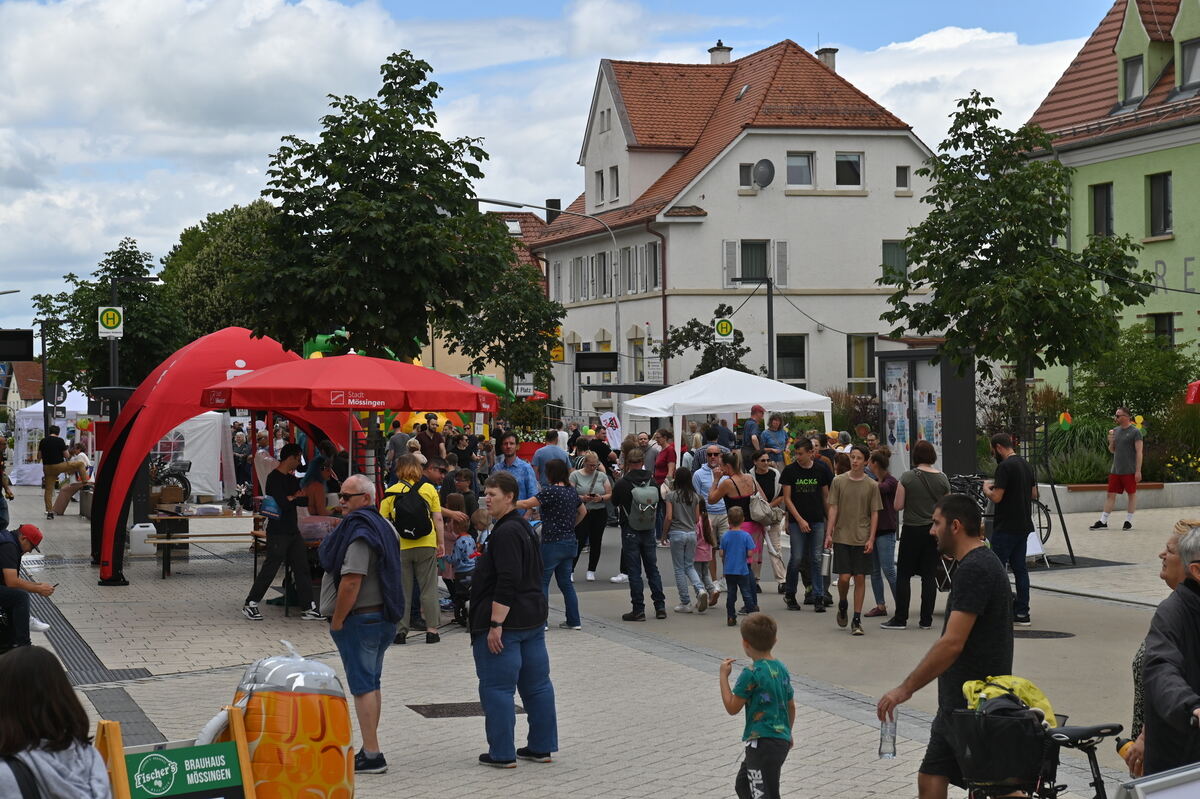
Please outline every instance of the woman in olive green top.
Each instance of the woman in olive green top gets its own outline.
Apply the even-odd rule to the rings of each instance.
[[[939,499],[950,492],[949,479],[932,465],[937,461],[936,451],[930,442],[922,440],[913,445],[912,458],[914,468],[901,475],[894,502],[895,509],[903,512],[895,591],[896,613],[891,619],[880,625],[883,630],[906,630],[910,599],[910,581],[913,576],[921,576],[921,598],[919,624],[922,629],[929,629],[933,622],[933,612],[937,594],[936,573],[939,563],[936,540],[930,533],[933,509]]]

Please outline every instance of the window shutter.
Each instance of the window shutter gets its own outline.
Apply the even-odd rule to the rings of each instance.
[[[727,240],[723,242],[723,286],[727,288],[733,285],[732,280],[737,274],[738,242],[735,240]]]
[[[786,287],[788,283],[788,241],[775,241],[775,274],[774,279],[776,287]]]

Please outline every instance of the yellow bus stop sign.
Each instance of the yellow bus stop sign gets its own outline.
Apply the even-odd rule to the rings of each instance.
[[[101,338],[122,338],[124,318],[123,307],[103,306],[98,309],[98,331]]]
[[[731,319],[727,318],[720,318],[715,321],[714,328],[715,335],[714,337],[715,341],[725,343],[733,342],[735,329]]]

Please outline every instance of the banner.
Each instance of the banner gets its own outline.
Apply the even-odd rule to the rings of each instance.
[[[621,448],[623,438],[621,426],[620,422],[616,415],[611,412],[603,412],[600,417],[601,426],[605,429],[608,446],[614,450],[619,452]]]

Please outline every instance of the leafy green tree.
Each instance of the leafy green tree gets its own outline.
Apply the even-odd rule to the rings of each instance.
[[[79,390],[111,385],[108,341],[99,337],[97,325],[98,308],[110,304],[112,281],[116,278],[152,278],[153,259],[150,253],[140,250],[135,240],[126,237],[99,264],[89,280],[70,273],[62,278],[71,289],[51,294],[39,294],[32,297],[37,319],[55,320],[46,325],[48,370],[51,380],[70,383]],[[120,282],[117,286],[118,305],[124,308],[124,337],[118,342],[120,361],[120,384],[138,386],[151,371],[184,343],[181,311],[166,285],[146,282]]]
[[[715,309],[711,320],[704,322],[693,318],[680,327],[669,326],[663,344],[654,350],[659,357],[670,359],[689,351],[700,351],[701,360],[690,377],[694,378],[724,367],[744,372],[751,373],[744,363],[745,357],[751,350],[744,342],[744,334],[735,328],[733,343],[715,342],[714,320],[732,315],[733,307],[721,303]]]
[[[943,354],[961,365],[975,357],[979,373],[991,376],[993,363],[1025,369],[1080,363],[1096,350],[1113,348],[1119,331],[1118,314],[1148,296],[1150,273],[1139,269],[1130,253],[1140,248],[1127,236],[1091,236],[1082,252],[1074,253],[1055,244],[1065,238],[1070,208],[1071,169],[1053,159],[1035,160],[1030,155],[1051,152],[1051,138],[1037,126],[1026,125],[1014,132],[999,127],[993,101],[975,91],[959,102],[947,137],[917,174],[931,179],[931,190],[921,200],[931,207],[926,220],[909,230],[906,245],[911,270],[888,299],[892,307],[881,318],[896,326],[892,335],[944,335]],[[890,286],[894,276],[877,281]]]
[[[237,289],[238,276],[244,272],[267,273],[278,260],[271,228],[277,212],[266,200],[259,199],[246,206],[237,206],[208,215],[204,221],[183,230],[179,242],[163,260],[162,277],[179,305],[187,309],[184,319],[184,338],[191,340],[230,326],[254,327],[254,316],[246,299]]]
[[[433,104],[442,87],[427,78],[432,67],[405,51],[391,55],[381,67],[382,85],[375,98],[361,100],[351,96],[330,96],[331,112],[321,119],[322,131],[314,142],[287,135],[269,163],[267,196],[278,202],[278,213],[272,226],[277,245],[269,267],[246,269],[235,290],[249,303],[257,334],[272,336],[294,350],[311,337],[340,327],[348,331],[351,345],[375,356],[390,351],[401,357],[417,357],[432,328],[461,331],[476,321],[486,299],[502,285],[515,257],[504,222],[479,210],[472,186],[483,174],[479,164],[488,157],[475,138],[444,139],[436,130]]]
[[[1185,394],[1188,383],[1200,374],[1200,360],[1191,346],[1166,346],[1153,333],[1148,325],[1139,324],[1122,330],[1114,346],[1098,352],[1075,369],[1072,402],[1077,415],[1109,420],[1117,406],[1127,407],[1135,415],[1144,416],[1152,432],[1160,430],[1179,398]]]
[[[437,332],[443,335],[450,353],[460,350],[474,358],[469,368],[473,372],[481,372],[488,361],[503,367],[509,386],[515,374],[533,374],[538,385],[549,385],[550,351],[556,344],[556,330],[566,312],[562,305],[546,297],[541,271],[528,263],[512,267],[504,276],[503,290],[494,291],[483,300],[480,315],[463,326],[442,324]]]

